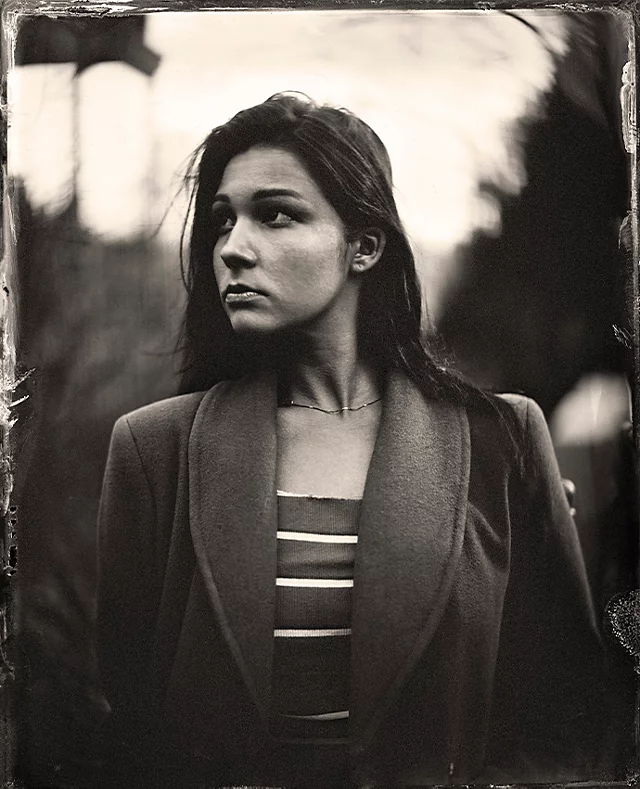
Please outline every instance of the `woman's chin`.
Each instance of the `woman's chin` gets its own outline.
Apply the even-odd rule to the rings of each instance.
[[[240,337],[258,337],[262,336],[267,337],[277,332],[278,328],[269,321],[260,316],[248,314],[249,315],[236,315],[230,316],[230,321],[233,331]]]

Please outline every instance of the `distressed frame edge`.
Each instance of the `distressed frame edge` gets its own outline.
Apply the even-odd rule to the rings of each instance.
[[[576,13],[610,12],[625,16],[631,69],[632,117],[625,118],[621,107],[622,124],[630,123],[629,172],[631,243],[630,270],[632,301],[629,310],[632,323],[634,388],[632,406],[636,486],[640,492],[640,217],[640,177],[638,147],[640,112],[637,99],[637,57],[640,50],[640,0],[609,0],[605,2],[563,2],[559,0],[379,0],[218,0],[124,0],[109,3],[83,0],[0,0],[0,133],[2,222],[0,228],[0,518],[2,525],[0,552],[0,747],[0,776],[3,788],[18,789],[14,772],[17,755],[17,736],[15,726],[16,687],[14,669],[11,663],[16,620],[15,612],[16,602],[11,580],[16,571],[15,552],[18,542],[17,518],[11,500],[14,466],[12,429],[15,423],[11,409],[21,401],[14,401],[15,390],[25,377],[18,377],[16,355],[18,295],[14,286],[19,216],[13,198],[8,170],[8,133],[11,123],[8,90],[9,75],[15,66],[15,50],[21,18],[38,14],[47,16],[118,17],[174,12],[319,11],[419,11],[484,12],[506,10],[553,10]],[[636,689],[635,762],[625,781],[606,782],[607,787],[625,787],[640,784],[640,675]],[[573,782],[491,785],[492,789],[572,787],[578,789],[604,786],[601,780]],[[636,582],[640,585],[640,564],[636,569]]]

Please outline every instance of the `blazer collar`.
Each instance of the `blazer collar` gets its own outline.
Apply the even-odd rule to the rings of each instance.
[[[352,667],[350,728],[357,751],[365,747],[428,645],[444,612],[461,552],[465,526],[470,464],[469,426],[464,408],[447,403],[428,401],[404,375],[394,372],[389,377],[382,418],[367,478],[361,511],[352,614]]]
[[[428,402],[402,373],[392,372],[388,380],[381,423],[366,483],[361,511],[352,614],[352,667],[351,730],[357,748],[364,748],[431,639],[444,610],[462,547],[468,487],[470,458],[469,428],[464,409],[444,403]],[[196,558],[212,606],[240,670],[264,721],[268,721],[275,607],[277,504],[276,479],[276,376],[267,375],[260,378],[220,384],[204,396],[193,424],[189,445],[190,523]]]
[[[205,395],[195,417],[189,441],[189,511],[191,532],[197,562],[211,603],[233,655],[265,723],[268,721],[275,607],[277,504],[276,479],[276,376],[266,375],[256,379],[220,383]]]

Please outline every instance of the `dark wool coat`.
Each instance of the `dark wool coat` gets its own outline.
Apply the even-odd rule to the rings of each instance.
[[[578,542],[544,418],[535,402],[515,395],[470,407],[427,401],[402,374],[389,375],[382,418],[362,502],[353,594],[350,741],[351,778],[356,785],[570,780],[588,774],[597,749],[600,676],[600,645]],[[99,528],[98,654],[104,690],[113,711],[108,721],[106,784],[169,786],[283,782],[277,749],[268,732],[276,574],[276,388],[273,376],[258,379],[221,383],[208,392],[171,398],[121,417],[114,429],[103,489]],[[310,786],[314,768],[306,763],[299,783]]]

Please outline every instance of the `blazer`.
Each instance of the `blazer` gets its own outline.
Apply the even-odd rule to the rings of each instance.
[[[427,400],[402,373],[388,376],[381,421],[362,501],[353,593],[351,691],[349,730],[350,782],[359,786],[481,782],[563,781],[591,776],[597,756],[601,677],[600,643],[577,537],[544,418],[534,401],[510,394],[469,407]],[[169,398],[119,418],[113,431],[100,506],[97,647],[104,692],[111,707],[107,728],[106,784],[169,786],[286,783],[277,746],[268,732],[276,573],[276,384],[273,375],[217,384],[211,391]],[[303,765],[300,785],[312,785],[312,767]]]

